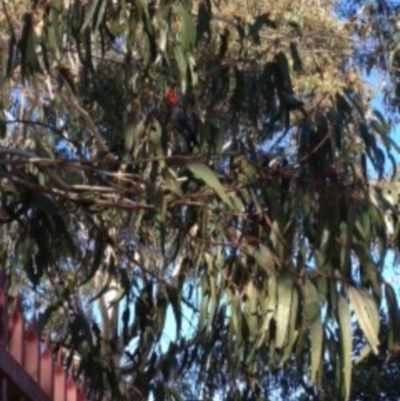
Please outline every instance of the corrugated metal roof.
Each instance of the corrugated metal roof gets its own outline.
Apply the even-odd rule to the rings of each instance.
[[[24,320],[18,299],[11,305],[7,305],[7,301],[4,278],[0,269],[0,401],[12,401],[16,400],[35,401],[89,401],[85,394],[82,383],[76,382],[72,371],[66,371],[62,365],[61,356],[54,358],[46,344],[40,344],[40,340],[34,323],[27,324]]]

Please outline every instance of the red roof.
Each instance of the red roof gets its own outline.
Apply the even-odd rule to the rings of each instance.
[[[0,270],[0,401],[23,399],[27,401],[84,401],[88,400],[84,393],[82,383],[77,383],[74,379],[72,371],[68,372],[63,368],[60,357],[54,359],[46,344],[42,347],[34,323],[26,324],[18,300],[10,308],[7,306],[4,282]]]

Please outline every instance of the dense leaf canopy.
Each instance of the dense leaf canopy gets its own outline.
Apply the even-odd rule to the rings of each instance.
[[[390,135],[399,103],[398,61],[400,55],[397,8],[383,0],[338,3],[323,0],[227,1],[62,0],[2,1],[0,25],[2,31],[0,99],[1,259],[8,275],[11,295],[30,287],[40,328],[52,328],[55,346],[68,350],[70,364],[77,355],[78,373],[86,376],[93,391],[106,398],[182,399],[196,393],[202,399],[255,399],[266,396],[262,389],[268,375],[281,386],[304,387],[316,395],[328,378],[335,378],[332,392],[344,400],[350,396],[352,368],[373,353],[384,360],[399,352],[400,319],[395,290],[383,277],[387,252],[398,248],[396,164],[397,144]],[[385,77],[382,93],[388,118],[370,106],[375,91],[364,81],[368,73]],[[292,383],[279,379],[295,367],[302,374]],[[380,333],[380,309],[388,319],[388,329]],[[352,347],[356,330],[362,335],[362,347]]]

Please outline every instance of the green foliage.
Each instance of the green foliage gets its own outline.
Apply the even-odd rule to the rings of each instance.
[[[1,94],[1,218],[8,275],[21,277],[21,267],[36,293],[41,325],[49,325],[57,334],[54,341],[79,357],[78,372],[86,377],[96,396],[111,399],[185,399],[184,383],[189,376],[192,390],[206,399],[219,395],[226,399],[257,399],[262,396],[266,378],[279,383],[283,394],[301,386],[313,393],[323,394],[325,384],[334,382],[331,397],[350,399],[356,363],[365,363],[372,354],[387,355],[398,347],[399,308],[392,287],[382,279],[386,253],[400,242],[394,183],[371,182],[372,175],[383,179],[390,163],[395,176],[395,153],[399,148],[390,136],[391,126],[380,112],[370,110],[366,89],[357,65],[345,62],[358,21],[338,22],[328,5],[303,8],[303,2],[283,1],[276,5],[254,3],[246,8],[232,1],[217,5],[209,1],[147,3],[143,1],[47,1],[34,3],[23,18],[11,17],[21,37],[9,41],[6,81]],[[381,306],[388,304],[388,333],[380,337]],[[283,375],[295,367],[302,375],[289,384]],[[175,321],[177,331],[165,337],[169,313]],[[357,329],[362,335],[362,347],[353,347]],[[19,88],[24,99],[14,102],[11,94]],[[374,21],[385,13],[378,11],[368,16]],[[387,70],[389,61],[372,65]],[[374,40],[382,37],[374,24]],[[5,110],[17,121],[7,121]],[[383,42],[391,49],[392,38]]]

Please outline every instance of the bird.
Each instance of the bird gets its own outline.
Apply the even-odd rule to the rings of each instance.
[[[182,99],[174,89],[169,88],[165,91],[164,98],[167,106],[166,111],[166,120],[173,130],[179,132],[184,139],[187,147],[190,152],[192,151],[194,147],[199,145],[197,135],[196,123],[193,115],[189,114],[183,105]]]

